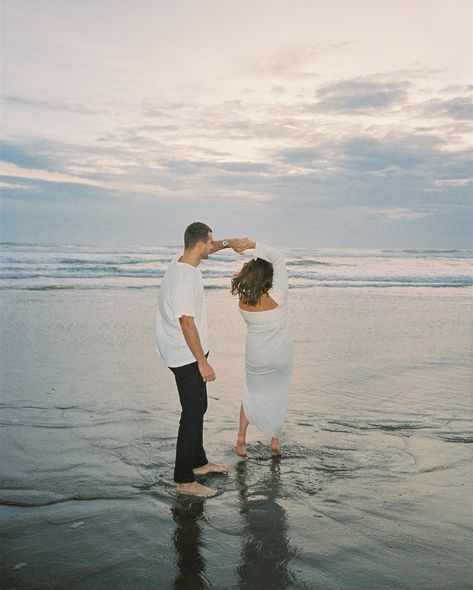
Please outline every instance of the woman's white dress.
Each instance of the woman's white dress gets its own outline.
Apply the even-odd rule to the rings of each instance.
[[[293,355],[293,346],[292,339],[288,331],[288,308],[287,304],[288,286],[288,276],[283,256],[277,249],[257,242],[253,257],[261,258],[273,264],[273,285],[269,292],[270,297],[278,304],[277,308],[265,311],[251,312],[239,308],[247,326],[246,351],[246,376],[243,392],[243,406],[247,419],[269,437],[279,437],[285,420],[292,369]]]

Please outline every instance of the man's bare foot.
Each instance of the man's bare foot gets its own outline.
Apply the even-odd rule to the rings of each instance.
[[[243,436],[238,436],[237,439],[237,443],[235,447],[235,450],[236,454],[242,457],[246,457],[247,456],[246,445],[245,437]]]
[[[193,469],[194,475],[203,475],[209,473],[228,473],[228,466],[221,464],[207,463],[206,465]]]
[[[176,483],[176,489],[178,493],[193,495],[204,497],[212,497],[217,494],[217,490],[214,488],[206,486],[194,481],[189,483]]]
[[[273,456],[278,457],[282,455],[282,452],[280,446],[279,439],[273,437],[271,441],[271,452]]]

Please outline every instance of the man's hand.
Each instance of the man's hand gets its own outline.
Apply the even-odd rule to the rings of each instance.
[[[208,362],[206,358],[204,360],[198,363],[198,365],[199,371],[202,377],[204,382],[216,381],[216,376],[214,371],[212,367]]]
[[[233,238],[229,242],[230,247],[237,253],[242,254],[246,250],[255,247],[255,243],[247,238]]]

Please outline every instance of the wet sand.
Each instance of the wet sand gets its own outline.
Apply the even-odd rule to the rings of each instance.
[[[291,324],[295,342],[294,376],[280,460],[271,458],[267,440],[250,425],[247,460],[233,454],[243,374],[244,328],[234,300],[223,290],[206,291],[212,347],[210,357],[218,378],[210,387],[204,437],[209,459],[230,464],[230,474],[209,476],[201,480],[218,487],[218,497],[207,500],[176,495],[172,478],[179,408],[173,377],[154,352],[155,290],[11,291],[2,293],[2,361],[0,514],[3,535],[2,588],[54,589],[261,588],[384,589],[465,589],[471,587],[471,474],[473,442],[470,320],[469,300],[464,289],[394,288],[316,288],[290,290]]]

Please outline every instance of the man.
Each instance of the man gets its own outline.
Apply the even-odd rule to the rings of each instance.
[[[194,481],[196,477],[210,472],[217,473],[228,473],[228,466],[208,462],[203,445],[203,420],[207,407],[206,383],[216,379],[214,370],[207,360],[209,351],[206,313],[203,284],[199,264],[211,254],[228,247],[241,254],[246,244],[244,239],[232,239],[214,242],[211,228],[201,222],[194,222],[186,228],[184,236],[184,254],[175,258],[171,263],[161,283],[157,313],[156,336],[157,351],[174,374],[178,390],[182,410],[177,439],[174,478],[178,492],[208,497],[215,495],[217,490]]]

